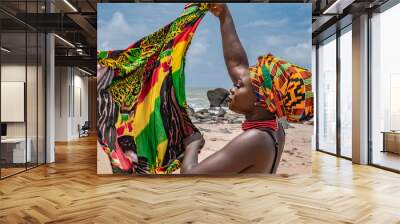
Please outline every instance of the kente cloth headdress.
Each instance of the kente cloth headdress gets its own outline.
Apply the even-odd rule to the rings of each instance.
[[[185,82],[184,75],[185,55],[197,27],[208,9],[208,5],[204,3],[192,3],[186,5],[182,14],[175,20],[152,34],[141,39],[124,50],[106,51],[99,51],[97,55],[98,71],[98,141],[105,152],[109,155],[114,173],[118,172],[127,173],[170,173],[179,168],[183,155],[182,139],[198,131],[196,127],[191,122],[187,113],[187,105],[185,93]]]
[[[278,118],[286,117],[287,121],[296,122],[305,121],[311,119],[313,116],[313,96],[311,84],[311,73],[307,70],[296,65],[290,63],[272,55],[273,54],[267,54],[269,55],[259,57],[256,65],[249,68],[249,72],[255,93],[261,104],[272,113],[276,114]]]

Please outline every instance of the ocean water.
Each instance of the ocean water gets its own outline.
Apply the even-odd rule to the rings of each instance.
[[[207,96],[207,91],[215,88],[200,88],[190,87],[186,87],[186,98],[189,105],[192,108],[196,111],[200,110],[201,109],[209,108],[210,105]]]

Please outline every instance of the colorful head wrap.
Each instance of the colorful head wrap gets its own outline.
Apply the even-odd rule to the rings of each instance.
[[[311,85],[311,74],[308,70],[287,62],[270,54],[259,57],[256,65],[249,68],[249,72],[255,93],[258,99],[264,107],[279,118],[286,117],[288,121],[295,122],[303,121],[311,119],[313,116],[313,95]]]
[[[187,113],[187,105],[185,93],[185,82],[184,75],[185,55],[194,34],[201,20],[208,10],[208,5],[203,3],[192,3],[186,5],[182,14],[175,20],[152,34],[141,39],[124,50],[106,51],[99,51],[97,55],[97,63],[106,69],[98,69],[98,109],[97,113],[98,119],[98,140],[102,148],[109,156],[114,172],[133,173],[170,173],[178,168],[183,158],[183,151],[182,142],[184,138],[198,131],[196,127],[191,122]]]

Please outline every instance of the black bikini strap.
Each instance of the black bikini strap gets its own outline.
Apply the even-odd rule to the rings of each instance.
[[[279,144],[276,137],[271,131],[267,130],[266,132],[270,135],[274,142],[275,148],[275,152],[273,164],[271,169],[270,173],[273,173],[273,171],[275,167],[278,154],[279,146]]]

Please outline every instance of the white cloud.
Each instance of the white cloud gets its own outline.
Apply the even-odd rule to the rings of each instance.
[[[280,18],[282,19],[274,20],[256,20],[246,24],[241,27],[245,28],[252,28],[256,27],[269,28],[275,28],[288,25],[288,18]]]
[[[112,29],[119,30],[122,32],[127,32],[128,30],[128,25],[124,18],[124,16],[121,12],[117,11],[113,14],[113,16],[110,22],[107,26]]]
[[[311,40],[304,36],[304,34],[300,36],[298,35],[288,35],[285,34],[281,35],[269,35],[263,38],[258,41],[250,42],[248,47],[246,48],[249,58],[249,62],[252,64],[256,63],[257,57],[268,53],[272,53],[272,54],[290,62],[309,69],[311,64]]]
[[[108,41],[104,41],[101,45],[101,48],[99,49],[110,49],[109,42]]]
[[[310,66],[311,62],[311,43],[307,43],[303,42],[305,43],[299,43],[293,46],[286,47],[283,51],[283,57],[289,61],[291,62],[307,68]]]
[[[177,5],[174,3],[158,3],[157,7],[158,6],[169,7]]]
[[[129,24],[125,19],[124,14],[116,10],[113,14],[111,19],[107,22],[103,21],[99,25],[99,42],[98,46],[102,46],[100,50],[117,49],[123,49],[134,41],[138,40],[142,37],[146,36],[151,32],[147,26],[142,23]]]
[[[287,36],[281,35],[270,35],[265,38],[265,40],[268,46],[269,45],[280,45],[286,42],[287,42]]]
[[[209,31],[208,29],[203,29],[196,32],[195,32],[194,36],[188,50],[187,56],[195,65],[195,63],[203,61],[206,56],[207,53],[210,46],[208,43],[207,39]]]
[[[193,56],[199,56],[203,55],[207,52],[208,44],[203,41],[197,40],[195,43],[191,44],[190,48],[189,52],[190,51]]]

